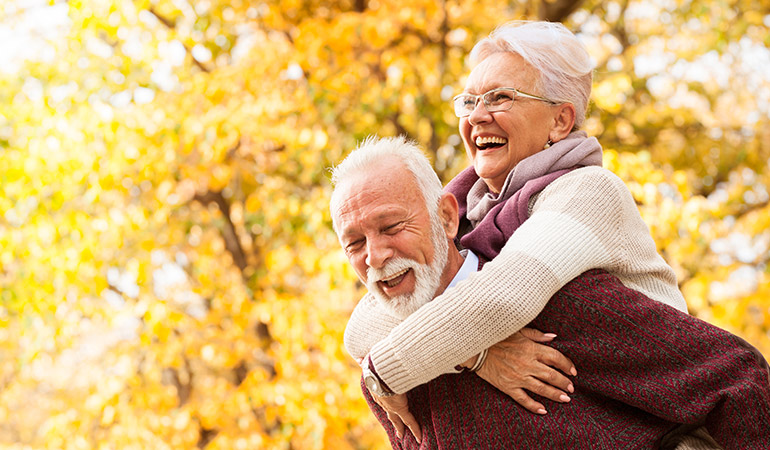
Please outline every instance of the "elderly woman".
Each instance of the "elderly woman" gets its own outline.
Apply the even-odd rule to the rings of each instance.
[[[601,146],[579,129],[583,125],[591,89],[592,67],[589,56],[576,37],[560,24],[529,22],[502,26],[475,46],[470,56],[474,64],[463,93],[454,98],[454,111],[460,120],[459,131],[473,165],[457,176],[445,189],[457,196],[461,212],[460,243],[475,250],[488,261],[483,269],[414,312],[394,328],[387,324],[373,325],[378,316],[373,302],[361,301],[347,326],[345,345],[354,357],[367,356],[383,383],[396,393],[404,393],[443,374],[456,373],[458,364],[486,365],[478,374],[512,397],[531,385],[510,383],[522,377],[500,375],[514,370],[499,357],[483,361],[484,350],[516,333],[537,317],[557,290],[590,269],[604,269],[619,279],[626,287],[685,312],[686,306],[673,271],[659,254],[628,189],[619,178],[601,166]],[[525,204],[522,223],[512,235],[503,220],[507,203]],[[466,326],[456,326],[458,317]]]

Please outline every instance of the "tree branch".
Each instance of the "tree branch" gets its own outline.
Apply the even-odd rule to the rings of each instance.
[[[172,385],[176,388],[178,400],[178,407],[181,407],[187,403],[191,395],[192,387],[192,382],[183,383],[179,376],[178,368],[169,367],[171,368],[165,368],[162,373],[162,377],[163,383]],[[193,376],[191,372],[189,376]]]
[[[216,436],[218,433],[218,431],[214,429],[208,429],[203,426],[199,424],[199,439],[196,446],[200,449],[204,449]]]
[[[396,135],[402,135],[406,137],[411,140],[414,140],[408,130],[401,125],[398,120],[399,115],[396,111],[389,119],[392,123],[396,129]]]
[[[156,9],[152,5],[146,10],[150,13],[162,24],[171,30],[175,30],[175,21],[167,18],[158,13]],[[190,56],[192,60],[203,72],[207,73],[211,73],[211,68],[194,58],[191,50],[188,45],[182,42],[182,44],[186,51]]]
[[[241,245],[233,221],[232,223],[230,205],[220,191],[209,191],[203,194],[196,194],[193,199],[204,205],[211,203],[216,204],[221,212],[225,221],[222,231],[226,249],[231,255],[235,264],[240,270],[242,274],[248,265],[246,255]]]

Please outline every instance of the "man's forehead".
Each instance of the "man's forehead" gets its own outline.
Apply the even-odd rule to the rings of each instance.
[[[424,203],[415,183],[408,184],[403,181],[386,176],[367,179],[359,178],[357,182],[352,181],[340,187],[339,191],[334,194],[338,198],[334,200],[336,210],[332,213],[342,233],[346,227],[351,227],[354,223],[365,224],[374,224],[394,218],[404,218],[412,214],[417,213],[419,208],[424,208]]]
[[[347,197],[343,197],[336,213],[340,219],[348,221],[356,220],[369,221],[378,221],[397,216],[402,216],[406,214],[415,207],[412,202],[405,196],[387,189],[376,189],[369,187],[362,190],[352,192]]]
[[[417,183],[412,174],[400,160],[389,157],[381,160],[367,168],[351,175],[339,184],[335,190],[335,195],[340,203],[344,203],[349,199],[361,194],[369,196],[406,197],[402,200],[416,196],[421,197]]]

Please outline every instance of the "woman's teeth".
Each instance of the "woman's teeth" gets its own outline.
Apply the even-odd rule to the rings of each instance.
[[[485,148],[495,146],[504,145],[509,141],[505,138],[496,136],[486,136],[482,137],[480,136],[475,139],[475,143],[478,148]]]

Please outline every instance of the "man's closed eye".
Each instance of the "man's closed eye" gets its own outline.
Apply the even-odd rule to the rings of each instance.
[[[403,223],[404,222],[398,222],[396,223],[388,226],[383,229],[383,232],[389,234],[394,234],[401,230]]]
[[[364,240],[365,239],[359,239],[354,241],[347,244],[345,248],[346,252],[350,253],[354,252],[358,250],[363,246]]]

